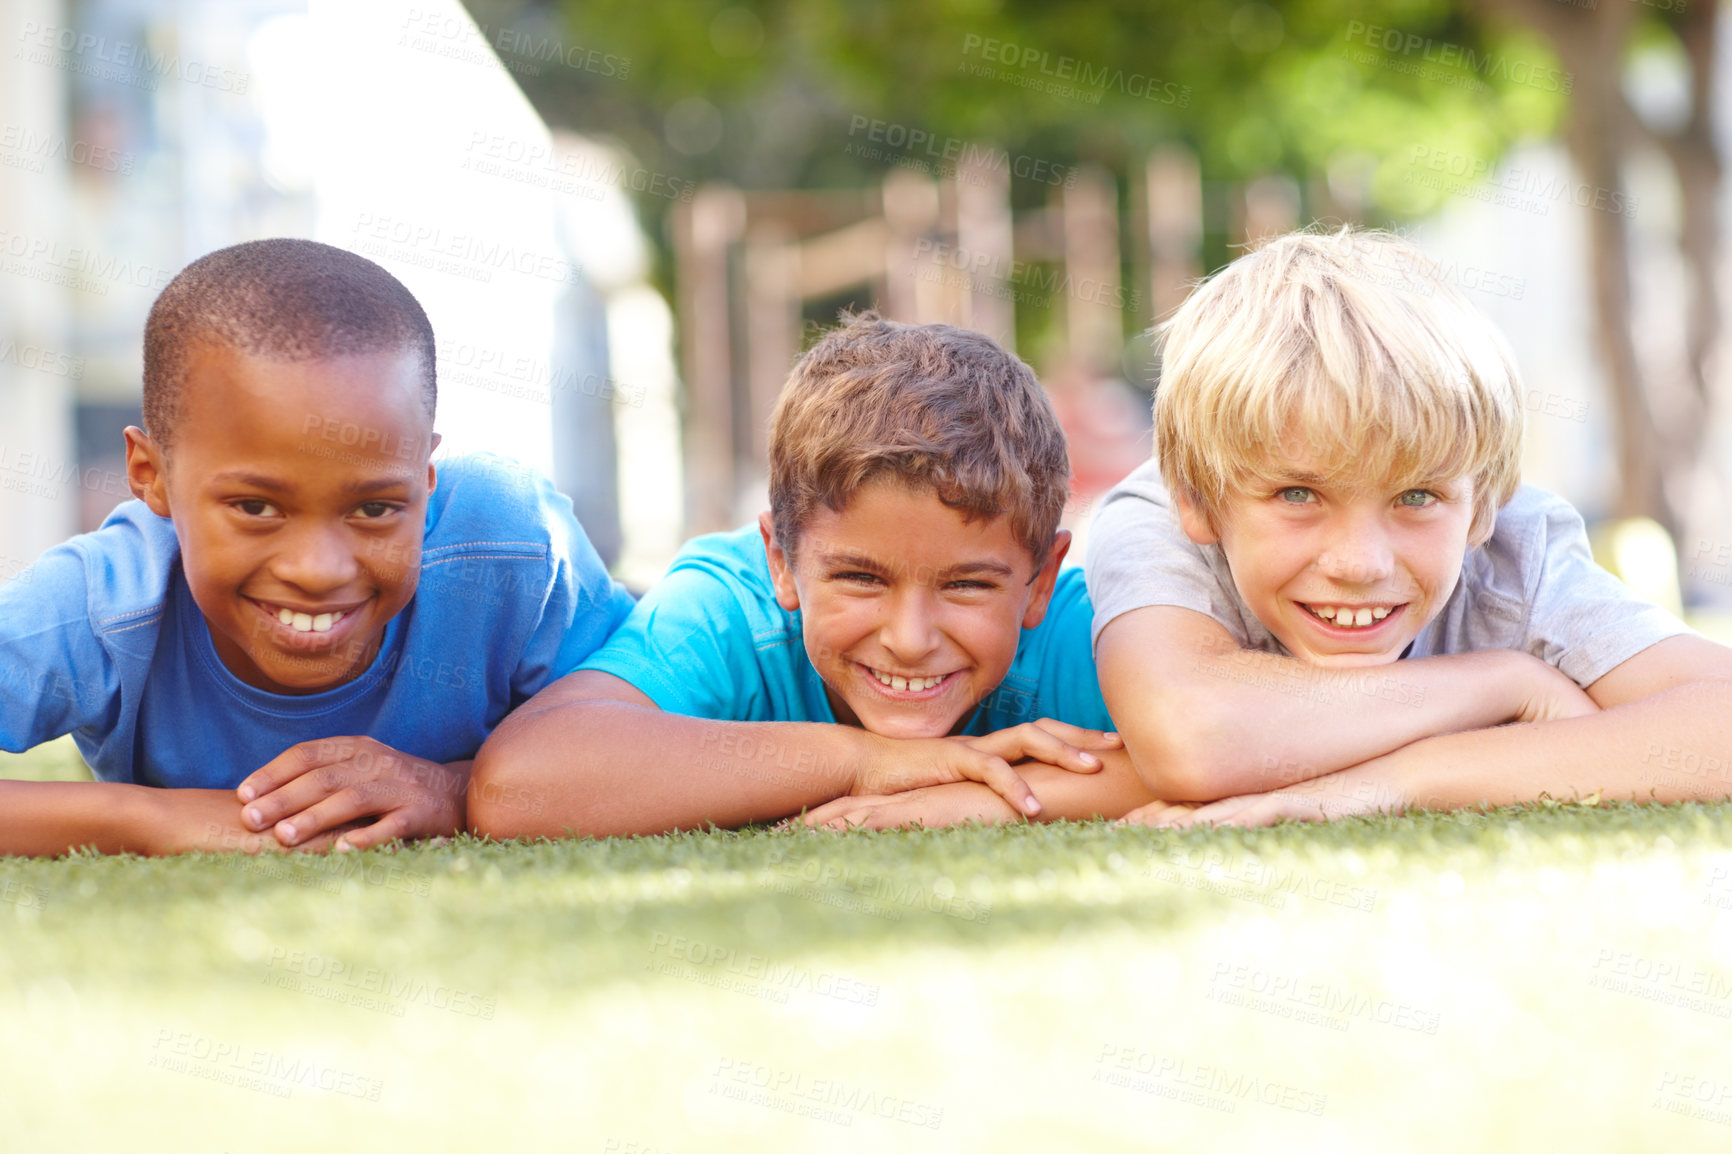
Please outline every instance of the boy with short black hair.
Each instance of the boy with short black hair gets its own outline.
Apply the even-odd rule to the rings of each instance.
[[[23,579],[0,586],[0,748],[18,751],[70,732],[99,779],[96,783],[0,782],[0,853],[56,854],[78,846],[147,853],[233,848],[359,848],[462,828],[469,759],[508,710],[578,665],[630,610],[631,597],[609,579],[564,500],[544,481],[495,457],[431,463],[436,392],[432,327],[412,295],[384,269],[352,253],[308,240],[274,239],[233,246],[196,260],[164,289],[145,326],[144,429],[126,429],[128,479],[135,495],[96,530],[48,551]]]
[[[1497,331],[1398,237],[1346,230],[1290,235],[1234,262],[1197,290],[1165,326],[1155,409],[1156,457],[1107,495],[1092,531],[1088,571],[1103,689],[1142,779],[1161,798],[1213,805],[1155,803],[1132,816],[1153,823],[1331,817],[1347,813],[1593,796],[1662,801],[1732,795],[1732,780],[1657,774],[1648,753],[1681,740],[1722,756],[1732,745],[1732,651],[1705,640],[1594,565],[1581,518],[1564,500],[1518,483],[1524,395],[1512,358]]]
[[[942,325],[904,326],[866,313],[824,338],[797,363],[771,420],[770,509],[755,526],[692,540],[607,645],[507,721],[481,751],[471,785],[470,814],[475,831],[496,836],[647,833],[776,819],[816,806],[812,823],[883,825],[1119,814],[1151,798],[1124,761],[1098,690],[1088,640],[1089,604],[1078,572],[1059,570],[1070,536],[1057,528],[1070,477],[1063,435],[1031,370],[983,335]]]

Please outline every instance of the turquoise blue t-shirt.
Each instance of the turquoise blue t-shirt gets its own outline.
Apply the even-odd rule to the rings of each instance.
[[[694,538],[681,550],[666,576],[644,597],[611,638],[580,667],[611,674],[633,685],[666,712],[727,721],[836,722],[824,685],[805,652],[800,611],[788,612],[776,601],[761,536],[756,526]],[[1061,570],[1047,613],[1038,628],[1024,629],[1012,664],[1000,686],[978,704],[962,732],[976,736],[1045,717],[1106,731],[1113,728],[1100,691],[1090,643],[1091,608],[1080,569]]]
[[[583,661],[631,610],[631,595],[610,579],[564,498],[544,479],[502,458],[476,456],[442,462],[427,511],[419,584],[409,604],[387,624],[379,652],[366,672],[349,683],[311,695],[279,695],[244,684],[223,666],[185,579],[173,525],[136,500],[119,505],[99,529],[57,546],[0,589],[0,748],[17,752],[69,732],[100,780],[159,786],[229,788],[294,744],[331,736],[368,736],[401,751],[441,763],[469,758],[508,711]]]

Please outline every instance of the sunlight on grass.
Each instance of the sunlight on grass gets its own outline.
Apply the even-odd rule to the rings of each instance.
[[[304,1148],[308,1135],[387,1136],[397,1148],[462,1149],[544,1140],[562,1149],[719,1150],[1387,1150],[1485,1150],[1713,1147],[1727,1134],[1713,1088],[1732,1084],[1723,1041],[1732,1004],[1732,808],[1607,806],[1373,820],[1259,831],[1154,832],[1093,824],[841,836],[761,831],[512,847],[473,841],[333,858],[80,859],[1,862],[0,1084],[34,1088],[7,1103],[19,1149],[284,1150]],[[103,1086],[103,1110],[88,1110],[90,1086]]]

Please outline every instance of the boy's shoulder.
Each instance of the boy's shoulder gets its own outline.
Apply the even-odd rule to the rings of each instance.
[[[78,535],[49,550],[19,579],[49,587],[58,602],[69,604],[82,594],[90,633],[117,640],[159,619],[179,561],[179,543],[171,521],[152,512],[142,500],[130,499],[115,507],[96,530]]]
[[[488,453],[475,453],[436,461],[436,485],[428,500],[423,556],[436,550],[451,551],[532,546],[544,551],[566,530],[571,504],[545,477],[522,463]]]

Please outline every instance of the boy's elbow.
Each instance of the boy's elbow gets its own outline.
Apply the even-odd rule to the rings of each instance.
[[[548,801],[514,763],[509,745],[489,740],[476,756],[468,784],[466,803],[468,830],[474,835],[502,840],[540,836],[546,833],[542,819],[549,809]]]
[[[1206,703],[1194,702],[1188,708],[1162,710],[1154,724],[1143,727],[1144,733],[1133,732],[1134,727],[1121,727],[1133,764],[1146,787],[1160,799],[1176,802],[1207,802],[1249,791],[1242,785],[1243,768],[1234,757],[1234,731],[1229,719],[1215,716]]]

